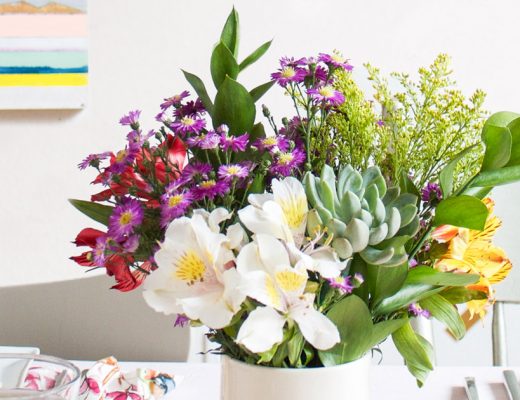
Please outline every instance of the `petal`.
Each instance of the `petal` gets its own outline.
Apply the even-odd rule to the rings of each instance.
[[[280,343],[283,339],[283,328],[285,324],[285,318],[272,308],[268,307],[259,307],[250,313],[248,317],[242,325],[238,333],[236,341],[254,353],[260,353],[270,350],[275,344]]]
[[[227,220],[231,218],[232,214],[226,209],[222,207],[219,207],[212,211],[209,215],[208,220],[208,224],[210,228],[213,232],[219,233],[220,231],[220,223]]]
[[[239,211],[238,214],[241,221],[246,227],[250,231],[256,234],[262,233],[265,234],[269,234],[281,239],[286,239],[287,233],[283,226],[283,213],[279,205],[271,201],[267,201],[262,209],[252,206],[248,206]]]
[[[258,244],[258,253],[261,260],[266,269],[267,270],[273,272],[280,267],[289,266],[290,262],[289,255],[284,245],[278,240],[272,236],[261,234],[255,236],[255,240]]]
[[[243,228],[240,223],[236,223],[228,227],[226,234],[229,241],[229,248],[239,250],[248,242],[248,238],[247,233]]]
[[[347,261],[340,261],[335,252],[329,247],[321,247],[311,253],[311,257],[314,263],[314,271],[318,272],[322,277],[327,278],[333,278],[339,276],[342,270],[346,269]]]
[[[223,294],[223,290],[216,290],[216,291],[194,297],[180,299],[179,302],[182,305],[185,315],[191,319],[195,320],[199,320],[205,325],[213,329],[220,329],[226,327],[231,320],[234,314],[229,308],[225,301]]]
[[[326,350],[331,348],[336,344],[340,342],[340,336],[337,328],[334,323],[323,314],[314,309],[311,303],[305,306],[297,306],[290,311],[290,317],[295,320],[304,338],[314,347],[319,350]]]
[[[236,264],[236,268],[241,274],[245,274],[256,271],[264,271],[264,266],[259,256],[258,249],[258,244],[255,242],[251,242],[243,247],[237,257]]]
[[[270,275],[263,271],[254,271],[243,276],[239,289],[248,296],[256,300],[264,305],[272,307],[283,312],[287,311],[286,304],[282,295],[274,280]]]
[[[223,296],[230,309],[235,313],[239,311],[241,306],[245,299],[246,295],[240,288],[242,277],[235,268],[231,268],[223,273],[224,292]]]
[[[143,296],[147,304],[153,309],[157,312],[161,312],[167,315],[177,313],[183,313],[182,306],[177,304],[177,293],[167,291],[143,290]],[[145,281],[149,283],[149,280]]]
[[[265,202],[270,200],[274,200],[274,196],[272,194],[268,193],[263,193],[265,194],[251,194],[248,196],[248,200],[250,204],[256,207],[261,208]]]

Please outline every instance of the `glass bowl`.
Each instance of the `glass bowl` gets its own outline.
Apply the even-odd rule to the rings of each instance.
[[[78,394],[81,374],[80,370],[73,364],[68,361],[55,357],[44,355],[28,354],[0,353],[0,400],[12,399],[21,400],[44,400],[76,400]]]

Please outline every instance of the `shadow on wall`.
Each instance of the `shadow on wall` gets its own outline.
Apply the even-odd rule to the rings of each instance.
[[[83,109],[76,109],[72,110],[0,110],[0,122],[22,123],[24,124],[34,122],[51,122],[71,119],[82,113]]]
[[[121,360],[130,361],[186,361],[189,349],[189,329],[173,328],[174,317],[157,313],[146,305],[139,290],[128,293],[121,293],[108,289],[108,282],[105,276],[96,277],[64,282],[14,287],[0,289],[0,345],[37,346],[44,353],[75,360],[96,360],[112,355]]]

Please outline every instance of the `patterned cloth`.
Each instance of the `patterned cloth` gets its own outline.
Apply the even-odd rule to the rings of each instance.
[[[180,383],[182,377],[158,372],[154,370],[140,368],[134,371],[128,372],[122,372],[115,357],[108,357],[97,362],[89,370],[83,370],[78,400],[158,400],[171,391]],[[29,369],[25,382],[26,387],[39,390],[47,390],[54,387],[58,373],[39,367],[34,367]]]

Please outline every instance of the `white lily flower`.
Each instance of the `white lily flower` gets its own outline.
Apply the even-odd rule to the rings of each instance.
[[[341,261],[334,250],[329,246],[322,246],[315,249],[311,247],[306,249],[300,250],[293,244],[287,244],[287,249],[290,255],[293,264],[299,263],[303,263],[307,270],[317,272],[325,279],[339,277],[341,273],[347,266],[347,261]]]
[[[272,194],[250,195],[248,198],[250,205],[239,211],[239,217],[246,227],[252,232],[256,234],[268,234],[289,243],[296,243],[298,247],[303,243],[305,233],[308,210],[307,198],[302,183],[295,178],[291,177],[287,177],[282,180],[274,179],[272,182]]]
[[[322,350],[329,349],[341,340],[337,328],[329,319],[314,308],[314,295],[304,293],[308,278],[307,270],[301,261],[295,267],[291,266],[289,254],[281,242],[272,236],[257,233],[254,242],[245,245],[237,258],[237,271],[243,276],[241,290],[248,296],[265,305],[253,311],[242,325],[237,337],[237,342],[243,345],[253,352],[260,353],[270,349],[283,338],[283,328],[286,321],[295,321],[305,339],[316,348]]]
[[[204,217],[198,213],[191,218],[183,217],[173,221],[166,230],[165,239],[154,257],[159,268],[150,275],[145,282],[143,295],[147,303],[157,311],[167,314],[182,313],[191,319],[200,321],[211,328],[218,329],[227,326],[245,299],[245,294],[238,290],[240,276],[234,268],[227,269],[226,265],[234,261],[234,256],[229,247],[227,236],[213,231]]]

